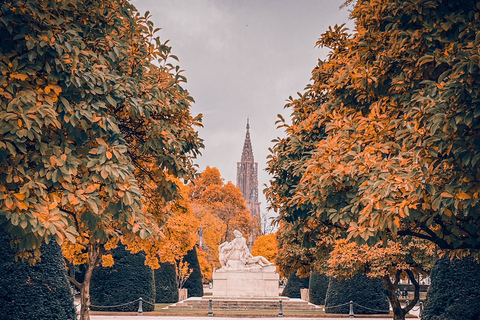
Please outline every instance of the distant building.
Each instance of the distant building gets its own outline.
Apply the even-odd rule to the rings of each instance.
[[[258,202],[258,163],[254,161],[253,150],[251,145],[249,120],[247,118],[246,135],[241,158],[241,162],[237,162],[237,180],[236,185],[241,191],[246,202],[247,209],[251,211],[251,217],[260,217],[260,202]]]

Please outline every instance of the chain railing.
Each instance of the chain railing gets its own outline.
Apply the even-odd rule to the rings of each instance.
[[[142,297],[139,298],[132,301],[120,304],[109,306],[104,306],[90,305],[90,307],[99,308],[115,308],[129,305],[138,302],[138,307],[137,311],[138,315],[143,315],[143,303],[146,303],[154,307],[155,307],[155,304],[143,299]]]

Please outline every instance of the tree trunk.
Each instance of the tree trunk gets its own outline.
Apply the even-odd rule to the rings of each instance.
[[[69,276],[69,280],[80,290],[80,302],[81,300],[80,316],[79,320],[90,320],[90,314],[89,316],[90,306],[90,288],[91,280],[94,268],[97,266],[100,260],[103,253],[102,247],[98,244],[88,245],[89,253],[89,257],[88,266],[85,275],[83,283],[78,282],[73,276]]]
[[[414,296],[412,301],[410,301],[408,305],[404,308],[406,313],[407,313],[416,305],[419,300],[419,294],[420,286],[416,279],[415,280],[415,276],[412,271],[408,270],[406,270],[407,273],[411,281],[414,286]]]
[[[395,282],[392,283],[389,276],[385,275],[382,279],[383,284],[387,291],[387,295],[393,310],[394,315],[393,320],[405,320],[406,311],[402,308],[399,300],[397,294],[398,284],[400,277],[401,271],[397,271],[395,278]]]

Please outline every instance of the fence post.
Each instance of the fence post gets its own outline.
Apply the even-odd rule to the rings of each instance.
[[[353,305],[353,301],[350,301],[349,306],[350,307],[349,312],[349,318],[354,318]]]
[[[282,300],[279,300],[279,312],[278,317],[283,317],[283,307]]]
[[[209,308],[208,315],[209,317],[213,317],[213,304],[212,299],[209,299]]]
[[[419,312],[419,318],[421,319],[423,315],[423,308],[424,310],[423,306],[423,302],[420,301]]]
[[[140,315],[138,316],[143,315],[143,300],[141,296],[139,299],[138,315]]]

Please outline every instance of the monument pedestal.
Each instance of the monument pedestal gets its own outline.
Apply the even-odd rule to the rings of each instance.
[[[213,297],[267,297],[271,298],[279,296],[278,290],[279,280],[279,276],[274,265],[261,268],[226,270],[220,270],[213,272]]]

